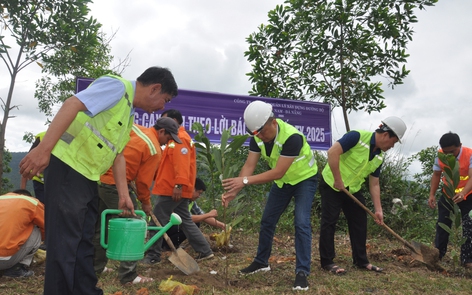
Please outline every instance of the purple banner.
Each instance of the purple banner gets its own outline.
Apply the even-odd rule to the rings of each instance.
[[[293,125],[305,135],[312,149],[321,150],[328,150],[331,145],[332,136],[331,129],[331,118],[330,105],[325,103],[290,100],[238,95],[234,95],[211,92],[204,92],[179,89],[179,95],[166,105],[166,109],[177,109],[183,114],[183,126],[189,131],[193,123],[200,122],[205,129],[207,125],[206,135],[212,143],[219,144],[222,131],[231,128],[231,135],[246,135],[243,113],[247,105],[257,99],[271,104],[275,116]],[[162,111],[149,114],[138,108],[135,113],[135,122],[146,127],[152,126],[161,115]],[[94,80],[86,78],[77,78],[77,92],[84,89]]]

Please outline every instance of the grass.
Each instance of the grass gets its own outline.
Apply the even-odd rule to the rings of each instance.
[[[295,258],[293,237],[291,233],[278,233],[274,241],[271,259],[271,271],[247,276],[238,275],[238,271],[249,264],[256,252],[258,233],[233,230],[231,243],[235,246],[231,249],[214,249],[216,258],[198,263],[202,270],[188,277],[178,270],[167,260],[153,266],[138,265],[139,274],[155,278],[155,282],[139,286],[122,286],[116,278],[116,272],[103,274],[98,281],[105,294],[123,295],[170,294],[159,290],[160,282],[169,278],[187,285],[196,285],[199,289],[198,294],[293,294],[299,293],[291,290],[294,277]],[[340,233],[336,238],[337,264],[349,271],[343,276],[336,276],[320,269],[318,249],[318,237],[315,232],[313,239],[312,262],[312,272],[308,278],[310,289],[306,294],[328,295],[333,294],[374,294],[378,295],[397,294],[431,294],[454,295],[469,294],[472,289],[472,271],[461,268],[452,272],[452,261],[447,255],[441,264],[447,271],[441,272],[432,272],[420,263],[412,260],[408,250],[395,240],[381,238],[369,239],[367,247],[369,258],[373,264],[383,267],[385,273],[376,273],[354,268],[351,263],[350,245],[348,236]],[[36,264],[31,267],[36,272],[32,278],[18,279],[0,278],[0,294],[10,295],[17,294],[41,294],[44,275],[44,264]],[[108,267],[117,268],[118,262],[110,260]],[[195,254],[190,246],[185,249],[191,256]],[[205,226],[204,230],[208,235],[212,229]],[[217,271],[212,275],[210,271]]]

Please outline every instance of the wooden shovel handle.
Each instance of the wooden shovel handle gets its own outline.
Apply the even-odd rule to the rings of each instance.
[[[416,253],[419,254],[412,244],[407,241],[400,236],[384,223],[381,224],[382,228],[383,227],[389,232],[396,238],[400,241],[402,242],[409,248]],[[377,218],[374,213],[370,210],[361,202],[345,188],[341,190],[347,195],[354,201],[370,215],[376,220],[377,220]]]
[[[164,233],[163,236],[166,242],[170,248],[171,248],[172,252],[176,252],[176,249],[173,243],[167,234],[168,233]],[[158,226],[162,226],[159,222],[158,220],[152,211],[151,212],[151,217],[154,223]]]

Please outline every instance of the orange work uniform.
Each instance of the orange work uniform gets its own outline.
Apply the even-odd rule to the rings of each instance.
[[[11,193],[7,193],[7,194],[0,196],[0,231],[1,235],[0,244],[0,257],[5,257],[12,256],[19,251],[20,247],[27,241],[31,234],[35,225],[40,229],[43,241],[45,236],[44,225],[44,205],[38,199],[22,195]]]
[[[154,127],[148,128],[135,124],[130,134],[130,140],[127,144],[123,152],[126,162],[126,175],[128,183],[134,180],[137,190],[138,198],[142,204],[151,204],[150,197],[150,189],[156,173],[156,170],[160,164],[162,156],[162,150],[158,141],[158,134]],[[100,179],[101,183],[111,185],[115,185],[112,168],[110,168],[106,173],[102,175]]]
[[[472,149],[467,147],[461,147],[460,158],[458,159],[459,163],[460,180],[455,190],[456,194],[462,191],[469,180],[470,160],[472,156]],[[441,171],[445,171],[445,164],[438,160]],[[464,202],[472,193],[471,191],[464,195]],[[448,183],[445,174],[442,179],[443,183]],[[445,187],[442,192],[446,193]],[[441,148],[438,152],[443,152]],[[452,197],[454,196],[449,196]]]
[[[196,176],[196,148],[192,139],[183,126],[179,126],[178,136],[181,140],[183,144],[178,144],[173,141],[169,141],[163,153],[162,160],[156,176],[155,183],[151,194],[162,196],[172,196],[175,185],[180,183],[182,186],[182,197],[191,199],[193,194]]]

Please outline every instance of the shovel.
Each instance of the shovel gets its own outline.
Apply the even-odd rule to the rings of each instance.
[[[199,271],[199,267],[196,261],[186,252],[181,248],[176,249],[170,238],[168,237],[167,233],[164,233],[163,236],[166,242],[172,251],[171,257],[170,255],[168,259],[173,264],[180,270],[187,275],[189,275]],[[136,196],[138,195],[136,185],[133,180],[129,185],[132,191]],[[151,217],[156,226],[161,226],[158,220],[151,210]]]
[[[180,270],[187,275],[189,275],[199,271],[199,267],[196,261],[186,252],[181,248],[176,249],[174,245],[171,240],[165,232],[163,236],[166,242],[172,251],[171,257],[170,255],[168,259],[173,264]],[[153,221],[157,226],[161,226],[158,220],[155,215],[151,211],[151,216]]]
[[[423,263],[429,268],[438,269],[443,269],[439,264],[438,266],[439,256],[439,251],[436,249],[432,249],[418,242],[413,241],[410,243],[404,239],[400,236],[384,223],[382,223],[381,227],[383,227],[396,238],[412,251],[412,256],[414,259]],[[370,215],[375,219],[377,219],[374,213],[371,211],[361,202],[346,189],[344,188],[341,190],[347,195],[354,201]]]

